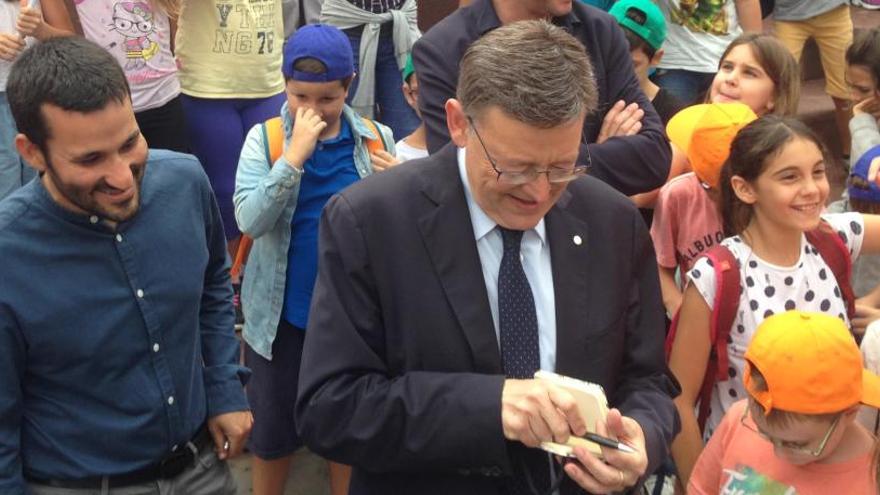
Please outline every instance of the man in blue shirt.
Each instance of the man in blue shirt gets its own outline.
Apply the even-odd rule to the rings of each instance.
[[[8,97],[18,128],[16,148],[41,175],[0,204],[0,256],[8,260],[0,287],[0,465],[0,493],[113,493],[122,486],[145,493],[200,494],[235,493],[235,486],[224,460],[239,453],[253,422],[242,387],[249,371],[238,364],[239,347],[233,332],[234,316],[223,229],[214,197],[206,177],[194,157],[160,150],[149,151],[135,121],[125,75],[107,51],[81,38],[51,39],[23,53],[9,76]]]

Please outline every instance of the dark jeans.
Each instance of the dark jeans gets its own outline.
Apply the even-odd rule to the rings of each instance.
[[[135,114],[138,125],[150,148],[165,149],[186,153],[190,152],[186,131],[186,124],[183,106],[179,95],[160,107],[142,111]]]
[[[702,102],[714,78],[715,73],[706,73],[677,69],[658,69],[652,79],[657,85],[673,94],[677,98],[686,106]]]
[[[408,105],[401,88],[403,82],[401,71],[397,64],[392,35],[382,33],[379,38],[379,44],[377,49],[375,73],[375,96],[376,108],[373,113],[376,120],[388,126],[393,130],[395,142],[409,135],[420,125],[420,121],[414,110]],[[347,31],[354,55],[355,71],[359,72],[360,34]],[[349,91],[348,103],[350,104],[359,84],[356,76]]]

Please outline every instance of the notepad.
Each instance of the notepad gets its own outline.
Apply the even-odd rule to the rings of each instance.
[[[571,393],[576,401],[578,409],[587,426],[587,431],[595,433],[595,425],[600,421],[605,422],[609,410],[604,390],[600,385],[546,371],[538,370],[533,377],[539,380],[544,380]],[[571,435],[566,445],[553,442],[544,442],[539,446],[544,450],[556,455],[567,457],[574,457],[573,447],[579,445],[596,455],[602,457],[601,448],[596,443]]]

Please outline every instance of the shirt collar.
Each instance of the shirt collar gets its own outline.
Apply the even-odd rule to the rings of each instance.
[[[57,202],[42,182],[42,175],[35,178],[28,186],[33,188],[33,193],[36,198],[37,203],[50,213],[68,222],[103,232],[112,231],[123,231],[125,225],[132,221],[134,217],[128,221],[118,223],[115,229],[112,229],[103,222],[103,218],[93,213],[80,213],[72,211],[64,207]],[[143,180],[141,186],[141,204],[143,201]]]
[[[466,171],[466,159],[465,148],[458,148],[457,153],[457,160],[460,176],[463,186],[476,241],[479,241],[487,235],[498,226],[475,201],[472,194]],[[535,232],[542,244],[542,246],[546,245],[546,229],[543,217],[534,228],[529,230]]]

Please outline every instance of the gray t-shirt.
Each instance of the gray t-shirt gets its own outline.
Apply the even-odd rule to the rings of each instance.
[[[847,0],[776,0],[773,15],[775,20],[786,21],[799,21],[809,19],[832,10],[833,9],[846,4]]]

